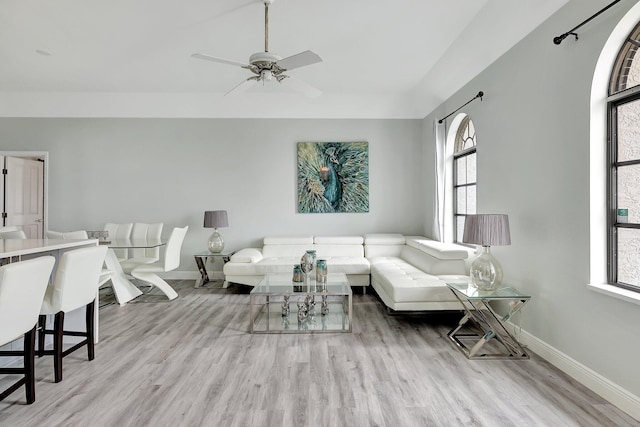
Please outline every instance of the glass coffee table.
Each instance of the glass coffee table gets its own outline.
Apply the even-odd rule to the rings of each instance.
[[[312,278],[308,283],[292,282],[292,274],[267,274],[250,293],[250,333],[303,333],[352,332],[352,292],[348,279],[344,273],[329,273],[325,287],[321,286]]]

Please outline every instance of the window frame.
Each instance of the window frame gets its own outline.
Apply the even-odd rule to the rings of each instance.
[[[608,253],[607,272],[608,284],[636,292],[640,292],[640,286],[618,281],[618,232],[619,228],[640,229],[640,223],[617,223],[617,204],[618,200],[617,181],[618,168],[633,165],[640,165],[640,158],[632,160],[618,161],[617,156],[618,152],[617,125],[617,111],[619,106],[636,101],[640,101],[640,85],[610,96],[607,100],[608,121],[607,156],[608,171],[607,178],[607,218],[608,230],[607,237]]]
[[[457,244],[468,245],[462,242],[464,236],[458,236],[458,222],[459,218],[466,218],[467,215],[476,213],[477,209],[477,145],[476,129],[474,124],[470,117],[466,115],[459,124],[454,141],[453,154],[452,158],[453,162],[452,170],[453,174],[452,185],[453,195],[453,242]],[[476,172],[475,181],[472,183],[467,182],[463,184],[458,184],[458,170],[457,161],[471,155],[476,155]],[[467,208],[464,213],[458,213],[458,189],[464,187],[471,187],[475,187],[476,201],[476,210],[470,213]],[[473,146],[457,151],[461,138],[461,133],[466,132],[470,125],[473,126],[473,135],[470,137],[473,141]]]
[[[618,256],[618,238],[620,229],[640,229],[640,223],[617,223],[618,195],[618,168],[627,166],[640,165],[640,157],[630,160],[618,161],[618,110],[620,106],[630,103],[640,101],[640,83],[628,88],[620,89],[628,83],[629,71],[635,60],[640,61],[640,57],[636,57],[640,47],[640,22],[638,22],[628,34],[619,49],[609,76],[608,93],[606,101],[607,129],[607,139],[606,160],[607,164],[606,183],[607,192],[606,199],[607,208],[606,212],[607,234],[607,266],[606,271],[608,284],[623,289],[640,293],[640,285],[635,285],[619,281]]]

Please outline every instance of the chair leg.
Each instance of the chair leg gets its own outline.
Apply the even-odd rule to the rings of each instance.
[[[54,363],[54,381],[57,383],[62,381],[62,374],[63,342],[64,312],[60,311],[55,315],[54,326],[54,347],[53,351]]]
[[[46,323],[46,315],[40,315],[38,319],[38,325],[39,329],[38,338],[38,357],[42,357],[44,355],[45,345],[45,339],[46,333],[45,335]]]
[[[34,328],[26,333],[24,337],[24,359],[25,381],[26,400],[27,404],[32,404],[35,400],[35,345],[36,327],[34,324]]]
[[[95,355],[94,338],[94,319],[95,301],[93,301],[86,305],[86,321],[87,343],[88,359],[89,361],[94,360]]]
[[[170,300],[177,298],[178,294],[172,287],[155,273],[142,272],[138,272],[134,269],[131,273],[132,276],[136,278],[149,283],[161,290],[168,298]]]

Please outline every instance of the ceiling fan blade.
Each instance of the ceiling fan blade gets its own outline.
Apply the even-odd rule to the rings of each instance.
[[[322,58],[314,52],[308,50],[297,54],[284,58],[276,62],[279,67],[285,70],[290,70],[310,65],[317,63],[322,62]]]
[[[247,79],[243,81],[230,90],[223,95],[226,96],[235,93],[243,92],[250,88],[251,87],[257,82],[258,78],[259,77],[255,76]]]
[[[247,64],[235,61],[211,56],[199,53],[195,53],[191,55],[194,58],[206,60],[214,62],[222,63],[230,65],[238,66],[243,67],[248,67],[248,65]]]
[[[287,76],[287,78],[281,79],[280,83],[284,84],[310,98],[314,98],[319,97],[322,93],[320,90],[301,80]]]

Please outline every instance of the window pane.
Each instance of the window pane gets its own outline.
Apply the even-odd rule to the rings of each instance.
[[[640,159],[640,100],[636,100],[631,102],[617,106],[617,126],[618,162],[623,161]]]
[[[476,187],[477,186],[473,185],[467,187],[467,196],[466,201],[467,199],[466,209],[467,209],[465,213],[470,214],[475,214],[476,212]]]
[[[456,216],[456,242],[461,243],[462,243],[463,239],[465,216]]]
[[[610,95],[638,85],[640,82],[640,61],[637,54],[638,50],[638,41],[640,41],[640,24],[638,24],[629,36],[629,39],[625,42],[617,56],[614,67],[610,87]]]
[[[636,286],[640,286],[640,264],[638,261],[640,258],[640,230],[636,229],[618,228],[618,250],[617,254],[618,266],[618,282],[629,284]]]
[[[467,183],[467,168],[466,163],[467,165],[466,157],[461,157],[463,158],[459,158],[455,159],[457,177],[456,175],[456,184],[458,185]]]
[[[466,157],[467,160],[466,165],[468,183],[475,183],[476,181],[476,153],[474,153],[467,156]]]
[[[624,208],[628,209],[628,222],[633,223],[640,223],[640,185],[637,184],[640,182],[640,165],[632,165],[630,166],[618,167],[617,172],[617,208]]]
[[[462,214],[466,213],[466,187],[460,187],[456,189],[456,212],[454,213]]]

